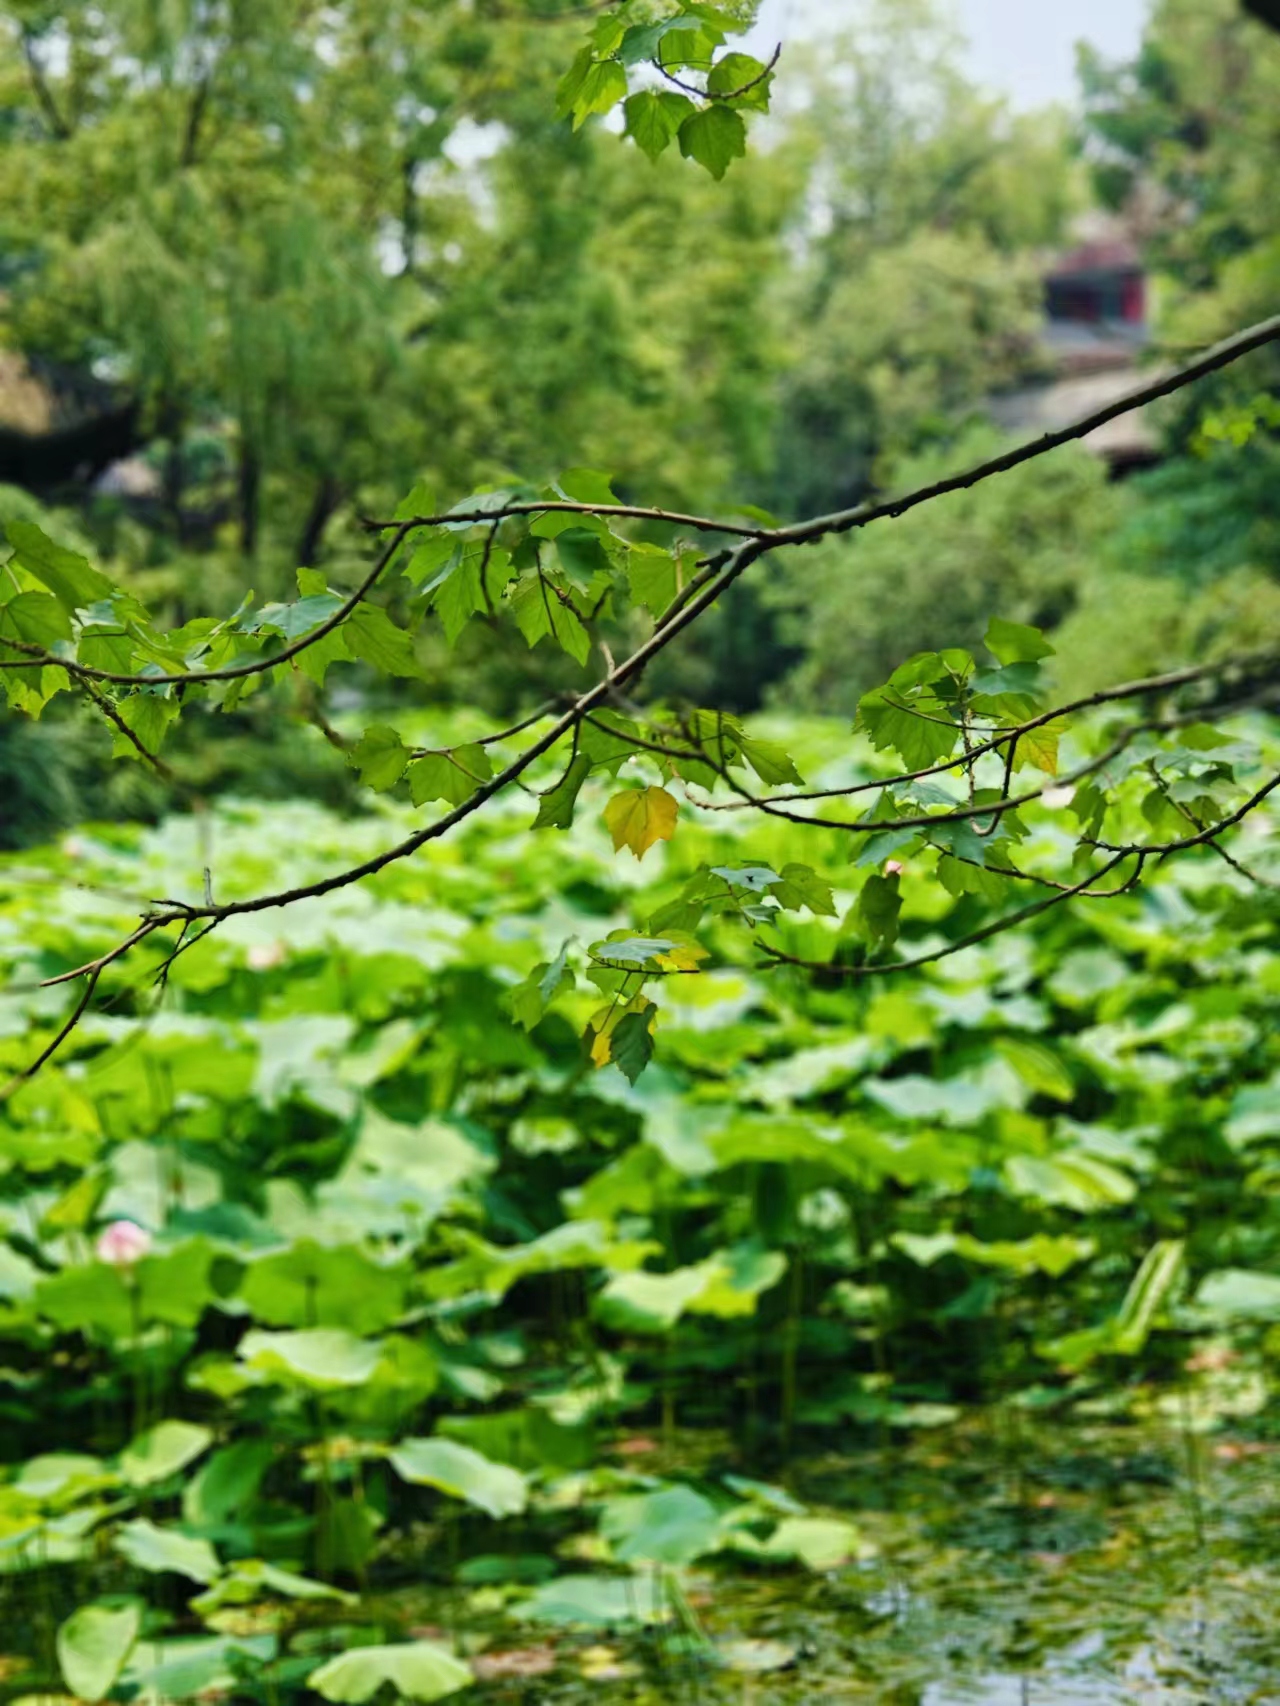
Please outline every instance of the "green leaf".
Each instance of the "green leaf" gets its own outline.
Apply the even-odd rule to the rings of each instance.
[[[180,708],[178,700],[143,689],[121,700],[116,707],[118,716],[136,736],[143,749],[154,757],[160,751],[170,726],[178,719]],[[122,732],[116,731],[113,741],[113,756],[142,761],[141,754]]]
[[[273,1379],[308,1390],[323,1391],[359,1386],[370,1380],[379,1362],[380,1346],[337,1328],[317,1328],[291,1332],[249,1331],[241,1341],[237,1354],[247,1367]]]
[[[1214,1314],[1233,1319],[1272,1321],[1280,1319],[1280,1275],[1236,1268],[1213,1271],[1202,1281],[1195,1299],[1198,1306]]]
[[[72,637],[72,622],[66,608],[52,595],[31,590],[17,594],[0,607],[0,634],[20,640],[48,651]],[[15,648],[0,647],[0,654],[7,658],[15,657]]]
[[[762,782],[770,786],[785,784],[802,785],[804,779],[790,757],[780,743],[753,738],[743,735],[739,743],[741,754]]]
[[[391,1326],[405,1312],[407,1277],[402,1267],[378,1264],[354,1245],[322,1244],[312,1239],[302,1239],[286,1250],[267,1253],[247,1263],[238,1294],[257,1320],[273,1327],[341,1327],[358,1334],[376,1333]]]
[[[252,618],[245,618],[241,624],[242,631],[255,633],[269,628],[278,632],[287,640],[291,641],[301,637],[319,626],[341,608],[345,600],[323,589],[318,594],[310,595],[293,602],[266,605]]]
[[[959,728],[938,719],[940,708],[931,701],[929,711],[917,713],[907,706],[892,689],[886,687],[873,690],[861,697],[857,719],[878,751],[895,750],[910,770],[922,769],[952,756],[960,736]]]
[[[418,677],[420,673],[411,636],[393,623],[385,610],[362,600],[341,627],[347,646],[352,656],[369,664],[380,673],[400,677]]]
[[[469,1667],[442,1647],[423,1641],[396,1645],[358,1646],[329,1660],[307,1676],[307,1686],[328,1700],[344,1706],[361,1706],[388,1684],[400,1698],[431,1702],[470,1686],[475,1679]]]
[[[673,554],[660,548],[641,544],[633,545],[627,559],[626,570],[632,602],[647,609],[656,617],[660,616],[675,598],[680,586],[680,573],[678,560]]]
[[[853,1524],[835,1518],[789,1517],[783,1519],[764,1544],[763,1553],[767,1557],[797,1559],[814,1572],[826,1572],[838,1568],[858,1555],[862,1536]]]
[[[543,638],[550,637],[581,666],[585,664],[590,651],[590,636],[568,597],[568,591],[559,575],[538,573],[522,577],[509,592],[509,603],[518,627],[528,646],[533,647]]]
[[[655,160],[670,144],[677,134],[681,125],[696,109],[689,98],[674,91],[645,91],[630,95],[624,103],[625,131],[651,160]]]
[[[565,574],[571,582],[585,589],[590,587],[596,576],[609,570],[611,565],[600,537],[592,531],[581,526],[574,526],[557,533],[555,547]]]
[[[568,967],[567,956],[572,941],[565,941],[554,961],[541,963],[518,985],[507,994],[506,1001],[511,1012],[524,1029],[530,1030],[539,1022],[555,997],[567,988],[574,989],[576,980],[572,969]]]
[[[1054,655],[1055,649],[1037,628],[1009,622],[994,616],[988,626],[984,641],[988,649],[1005,665],[1021,662],[1035,663],[1046,657]]]
[[[739,113],[726,105],[716,104],[691,114],[680,124],[678,135],[682,154],[697,161],[717,180],[722,179],[732,160],[746,154],[745,125]]]
[[[763,111],[768,110],[772,75],[761,61],[748,54],[733,52],[725,55],[712,66],[707,78],[706,87],[709,95],[731,99],[740,107]]]
[[[348,762],[359,770],[361,782],[377,791],[386,791],[394,787],[403,775],[410,761],[410,753],[404,746],[398,731],[387,725],[373,725],[366,729],[361,739],[348,753]]]
[[[886,876],[873,872],[867,879],[859,896],[856,913],[860,933],[873,951],[890,950],[897,940],[901,907],[900,879],[896,873]]]
[[[182,1509],[184,1520],[194,1527],[215,1526],[224,1523],[252,1501],[275,1454],[270,1441],[243,1438],[215,1452],[187,1484],[183,1493]]]
[[[611,477],[601,471],[585,467],[574,467],[565,471],[555,483],[568,501],[586,504],[616,505],[619,501],[612,488]]]
[[[207,1450],[214,1437],[212,1431],[204,1426],[170,1418],[134,1439],[121,1454],[119,1464],[124,1480],[133,1487],[145,1487],[167,1479],[186,1467]]]
[[[546,828],[568,829],[572,826],[577,797],[592,768],[592,759],[586,752],[578,752],[560,781],[550,790],[541,796],[533,826],[537,829]]]
[[[141,1625],[141,1611],[137,1604],[115,1607],[92,1602],[77,1609],[58,1629],[56,1643],[59,1666],[67,1688],[82,1701],[102,1701],[112,1689],[136,1641]]]
[[[1003,1037],[996,1042],[998,1049],[1024,1083],[1036,1092],[1063,1103],[1071,1102],[1075,1094],[1075,1085],[1071,1074],[1059,1056],[1043,1043],[1027,1038]]]
[[[334,1601],[347,1605],[358,1605],[358,1597],[324,1583],[281,1568],[259,1559],[250,1559],[234,1563],[212,1588],[191,1601],[191,1607],[201,1618],[210,1619],[211,1614],[225,1607],[259,1604],[270,1597],[304,1601]]]
[[[613,1028],[609,1036],[610,1059],[633,1086],[653,1056],[654,1040],[651,1027],[657,1011],[654,1003],[649,1003],[644,1011],[626,1013]]]
[[[432,605],[441,620],[448,646],[452,647],[471,616],[486,610],[488,599],[500,594],[510,574],[511,556],[506,550],[470,544],[438,576],[430,589]]]
[[[160,1527],[143,1517],[123,1524],[116,1532],[114,1548],[136,1567],[150,1573],[174,1573],[205,1585],[215,1580],[222,1568],[208,1541],[191,1537],[170,1529]]]
[[[797,910],[803,905],[817,916],[836,917],[837,913],[831,886],[809,867],[796,863],[788,863],[783,866],[780,878],[771,891],[773,896],[784,909]]]
[[[409,764],[407,773],[413,802],[417,806],[433,800],[443,800],[452,805],[461,805],[469,799],[479,785],[493,777],[492,764],[484,747],[477,745],[466,745],[444,752],[427,754]]]
[[[577,130],[589,115],[606,113],[626,97],[628,86],[626,73],[621,65],[612,59],[592,63],[586,69],[578,85],[571,104],[574,121],[573,128]]]
[[[673,1486],[637,1496],[612,1499],[605,1504],[600,1529],[620,1562],[662,1564],[678,1568],[709,1552],[717,1550],[722,1537],[719,1512],[709,1500],[687,1486]]]
[[[558,118],[567,118],[572,114],[587,75],[595,62],[594,49],[589,45],[579,51],[557,85],[556,112]]]
[[[507,1465],[496,1463],[469,1447],[439,1436],[404,1440],[390,1452],[390,1463],[402,1479],[417,1485],[427,1485],[470,1504],[497,1519],[523,1512],[528,1501],[526,1477]]]
[[[628,65],[654,59],[664,37],[674,31],[688,32],[689,28],[689,19],[686,13],[678,11],[675,15],[653,23],[634,25],[627,29],[617,50],[619,59]]]
[[[667,1605],[660,1601],[656,1604],[649,1573],[626,1579],[615,1576],[580,1574],[562,1576],[541,1586],[520,1605],[520,1616],[529,1621],[554,1625],[605,1628],[635,1624],[659,1624],[668,1620],[671,1614]]]
[[[418,536],[416,547],[401,572],[413,585],[418,586],[438,575],[460,551],[454,534],[442,529],[434,529]]]
[[[90,565],[84,557],[55,543],[34,523],[13,519],[6,526],[7,537],[17,552],[20,565],[46,586],[67,612],[73,612],[110,597],[117,590],[111,580]]]

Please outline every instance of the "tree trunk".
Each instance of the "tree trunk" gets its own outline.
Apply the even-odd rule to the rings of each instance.
[[[337,482],[327,473],[319,479],[300,537],[297,552],[297,564],[302,567],[313,566],[319,554],[324,532],[341,499],[342,494]]]

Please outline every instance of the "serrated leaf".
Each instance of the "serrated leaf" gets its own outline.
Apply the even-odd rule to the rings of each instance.
[[[117,589],[110,579],[92,566],[83,556],[55,543],[34,523],[14,519],[6,525],[9,542],[14,546],[20,565],[47,587],[66,612],[73,612],[110,597]]]
[[[533,826],[537,829],[548,828],[568,829],[572,826],[577,797],[592,768],[593,760],[586,752],[579,752],[573,759],[560,781],[541,797]]]
[[[671,143],[685,119],[695,111],[693,101],[675,92],[645,90],[629,96],[624,104],[625,133],[633,139],[650,160],[655,160]]]
[[[1009,622],[997,617],[992,617],[983,642],[1004,666],[1020,662],[1035,663],[1055,653],[1055,649],[1044,637],[1040,630],[1030,626]]]
[[[446,752],[428,753],[410,763],[406,772],[414,805],[420,805],[435,800],[443,800],[452,805],[461,805],[469,799],[479,785],[492,777],[492,763],[485,748],[477,744],[458,746]]]
[[[611,476],[601,471],[585,467],[574,467],[561,474],[555,484],[569,501],[587,504],[616,505],[619,501],[612,488]]]
[[[726,105],[714,104],[692,114],[680,124],[678,135],[682,154],[697,161],[717,180],[722,179],[733,159],[744,156],[746,152],[745,125],[739,113]]]
[[[626,846],[638,860],[659,840],[669,840],[675,832],[678,813],[678,802],[665,788],[651,786],[643,789],[627,789],[611,798],[604,808],[604,818],[611,835],[615,852]]]
[[[145,751],[154,756],[162,747],[169,728],[179,715],[180,708],[176,699],[143,690],[120,700],[116,707],[118,717],[134,732]],[[113,740],[113,756],[142,760],[138,750],[121,732],[116,731]]]
[[[801,786],[804,780],[792,759],[780,743],[751,737],[744,734],[740,737],[739,748],[741,755],[764,784],[771,786],[786,784]]]
[[[568,599],[567,589],[559,576],[539,573],[520,578],[509,594],[509,603],[518,627],[528,646],[533,647],[543,638],[550,637],[581,666],[585,664],[590,651],[590,635]]]
[[[643,1010],[625,1013],[609,1034],[609,1058],[619,1069],[631,1084],[635,1083],[653,1056],[654,1048],[653,1025],[657,1012],[656,1006],[651,1003]]]
[[[784,866],[779,880],[772,890],[773,897],[784,909],[795,910],[804,905],[817,916],[837,917],[831,885],[810,868],[802,864],[789,863]]]
[[[393,623],[383,608],[361,601],[341,627],[351,656],[369,664],[381,673],[401,677],[415,677],[420,674],[411,636]]]
[[[361,782],[377,791],[386,791],[395,786],[403,775],[410,761],[410,752],[404,745],[397,730],[387,725],[373,725],[366,729],[361,739],[348,754],[348,762],[359,771]]]
[[[0,608],[0,634],[49,650],[72,637],[71,617],[64,605],[51,594],[30,590],[16,594]],[[0,656],[12,657],[16,648],[0,647]]]
[[[857,719],[878,751],[895,750],[911,770],[922,769],[952,755],[959,739],[959,728],[938,719],[936,706],[927,712],[916,713],[888,688],[878,688],[862,696]]]
[[[772,74],[761,61],[750,55],[739,52],[732,52],[725,55],[713,65],[707,77],[707,93],[723,99],[730,99],[740,107],[766,111],[769,105]]]
[[[626,571],[631,598],[634,603],[647,609],[656,617],[660,616],[676,597],[680,582],[679,566],[676,558],[670,553],[657,547],[633,546],[626,563]]]
[[[582,588],[589,588],[597,575],[608,572],[611,565],[600,536],[590,529],[576,525],[556,533],[555,546],[563,571],[570,582]]]
[[[1060,742],[1067,725],[1064,719],[1055,719],[1023,734],[1019,738],[1014,761],[1014,769],[1019,770],[1029,764],[1050,775],[1057,775]]]
[[[578,129],[588,116],[607,112],[625,98],[628,89],[627,76],[622,66],[612,59],[591,63],[583,74],[572,99],[573,129]]]
[[[617,937],[592,944],[589,951],[598,962],[616,968],[635,970],[650,968],[660,971],[687,971],[696,969],[700,961],[708,957],[708,951],[687,936],[641,937],[619,933]]]
[[[455,536],[444,529],[434,529],[420,535],[413,551],[402,571],[405,578],[418,587],[433,581],[460,551]]]

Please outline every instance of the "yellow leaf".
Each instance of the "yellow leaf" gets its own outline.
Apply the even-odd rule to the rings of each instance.
[[[627,789],[612,797],[605,807],[603,816],[612,836],[615,851],[627,846],[638,859],[658,840],[669,840],[674,833],[679,803],[665,788],[651,786],[644,789]]]
[[[1056,719],[1024,733],[1019,739],[1015,757],[1015,769],[1020,769],[1027,763],[1051,775],[1057,775],[1059,742],[1066,725],[1062,719]]]
[[[670,951],[655,956],[654,964],[663,970],[672,971],[698,971],[699,962],[708,957],[710,951],[695,943],[674,943]]]

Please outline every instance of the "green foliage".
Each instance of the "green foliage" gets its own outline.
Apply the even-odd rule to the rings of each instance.
[[[83,1698],[163,1665],[186,1666],[165,1688],[233,1670],[250,1692],[306,1686],[335,1701],[464,1688],[463,1659],[414,1632],[414,1612],[377,1611],[406,1567],[444,1582],[497,1553],[492,1524],[516,1524],[541,1573],[502,1579],[511,1615],[544,1627],[683,1626],[681,1573],[701,1561],[828,1573],[870,1554],[864,1525],[745,1477],[621,1476],[600,1449],[648,1425],[664,1400],[723,1428],[748,1468],[786,1424],[812,1442],[946,1424],[974,1401],[1014,1394],[1085,1417],[1098,1402],[1156,1411],[1190,1379],[1198,1415],[1234,1414],[1214,1375],[1182,1372],[1197,1339],[1224,1340],[1257,1381],[1271,1379],[1277,1230],[1268,1193],[1278,1135],[1270,973],[1259,970],[1270,902],[1220,861],[1167,866],[1150,892],[1050,909],[1022,933],[935,963],[910,985],[828,986],[767,971],[750,944],[763,906],[775,939],[812,956],[833,942],[887,953],[876,884],[896,891],[899,952],[965,927],[939,911],[926,850],[869,879],[830,831],[816,869],[810,829],[696,810],[644,865],[616,858],[601,810],[617,786],[607,766],[584,783],[572,829],[527,837],[525,808],[481,818],[370,879],[365,895],[288,929],[252,913],[172,962],[166,1003],[144,1029],[93,1028],[3,1106],[4,1359],[18,1379],[9,1413],[17,1450],[0,1504],[6,1532],[35,1536],[51,1572],[95,1552],[95,1599],[61,1611],[60,1664]],[[291,881],[369,845],[369,826],[308,807],[238,806],[215,812],[219,890],[253,893],[265,858]],[[57,964],[88,952],[123,900],[85,916],[70,888],[53,907],[15,860],[0,875],[7,952]],[[92,842],[75,867],[104,896],[172,887],[193,842],[179,820]],[[652,1062],[628,1085],[629,1043],[594,1072],[574,1036],[641,979]],[[831,724],[765,730],[811,777],[848,758],[849,734]],[[643,917],[671,904],[700,909],[698,975],[686,932],[609,929],[624,903]],[[1022,627],[992,624],[994,670],[1046,667],[1043,642]],[[47,997],[28,991],[0,1048],[12,1068],[51,1021]],[[123,1267],[90,1256],[103,1227],[125,1216],[154,1241]],[[143,1618],[178,1604],[184,1632],[155,1650]],[[270,1652],[224,1645],[254,1618],[277,1632]],[[596,1565],[560,1561],[551,1549],[571,1530]],[[756,1419],[735,1401],[737,1375],[756,1369]],[[1177,766],[1223,751],[1191,731]],[[69,1387],[56,1360],[74,1349],[83,1378]],[[849,913],[882,932],[875,942],[846,934]],[[424,1522],[458,1537],[422,1552]],[[1027,818],[1052,839],[1060,806]],[[415,821],[408,801],[380,806],[389,819]]]

